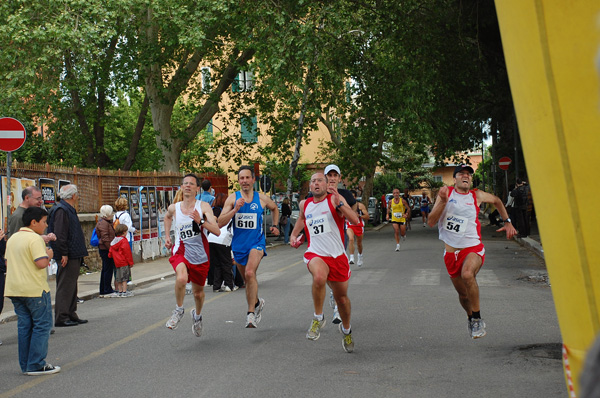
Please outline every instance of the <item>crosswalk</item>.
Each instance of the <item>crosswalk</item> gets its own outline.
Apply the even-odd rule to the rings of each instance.
[[[401,284],[405,284],[404,280],[410,280],[409,284],[413,286],[438,286],[442,284],[449,284],[451,283],[445,269],[413,269],[410,278],[396,281],[394,283]],[[382,269],[374,269],[362,268],[359,270],[353,270],[350,282],[351,285],[377,285],[390,282],[388,274],[390,270]],[[489,269],[481,269],[477,277],[478,286],[501,286],[501,282],[495,272]],[[296,285],[304,286],[312,284],[312,276],[308,273],[292,282]],[[259,282],[265,278],[270,279],[276,276],[269,272],[267,276],[263,274],[259,276]]]

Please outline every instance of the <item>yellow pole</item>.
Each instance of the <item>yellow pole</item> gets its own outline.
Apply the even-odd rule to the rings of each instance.
[[[599,72],[596,68],[595,59],[600,46],[600,0],[495,0],[512,93],[532,192],[555,304],[563,340],[565,373],[570,396],[575,396],[586,352],[600,331],[600,231],[600,184],[596,181],[600,159],[600,97]]]

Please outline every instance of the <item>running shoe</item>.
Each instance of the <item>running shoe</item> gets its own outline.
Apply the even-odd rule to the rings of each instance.
[[[471,322],[471,329],[472,327],[471,336],[474,340],[475,339],[484,337],[486,334],[485,326],[486,327],[485,323],[482,319],[478,318],[473,318]]]
[[[354,254],[350,255],[349,259],[349,263],[350,265],[354,264],[354,255],[352,255]]]
[[[397,253],[400,249],[400,244],[397,244],[395,250]]]
[[[472,320],[470,319],[468,319],[468,327],[469,335],[472,339],[473,337],[473,333],[472,335],[473,330],[472,325]]]
[[[349,353],[353,352],[354,348],[354,343],[351,330],[348,334],[344,334],[343,330],[342,329],[342,324],[339,324],[339,329],[343,336],[342,345],[345,352]]]
[[[34,371],[29,371],[25,372],[26,375],[35,376],[54,374],[60,372],[61,368],[58,366],[54,366],[48,363],[46,363],[41,369]]]
[[[428,225],[425,223],[423,223],[423,227],[426,227]]]
[[[263,298],[259,298],[259,302],[258,306],[255,306],[255,324],[257,327],[261,320],[262,312],[263,309],[265,304],[265,300]]]
[[[334,312],[332,322],[334,324],[339,324],[342,322],[338,309],[337,304],[334,309]]]
[[[186,290],[185,294],[188,295],[192,294],[192,284],[190,283],[186,283]]]
[[[256,328],[257,323],[256,322],[254,313],[250,313],[248,314],[247,315],[246,326],[244,327],[249,328]]]
[[[202,334],[202,317],[199,318],[201,319],[196,320],[196,312],[195,308],[191,310],[192,322],[193,322],[192,329],[193,332],[196,337],[200,337]]]
[[[334,298],[333,293],[331,290],[330,293],[329,304],[332,309],[335,309],[336,307],[336,303]]]
[[[134,296],[134,293],[131,291],[127,291],[122,293],[122,297],[127,297],[125,298],[132,297]]]
[[[358,259],[357,263],[358,267],[361,267],[363,264],[363,256],[362,254],[358,254]]]
[[[171,330],[175,330],[178,326],[179,322],[180,322],[184,315],[184,310],[179,311],[176,309],[174,309],[172,315],[168,321],[167,321],[165,326]]]
[[[231,288],[227,287],[229,286],[225,286],[223,287],[217,291],[221,292],[230,292],[232,291]]]
[[[324,317],[320,322],[317,318],[313,318],[311,326],[307,332],[306,337],[307,339],[312,340],[318,340],[320,336],[320,331],[322,327],[326,324],[326,321]]]
[[[402,241],[404,242],[406,240],[406,236],[401,236]]]

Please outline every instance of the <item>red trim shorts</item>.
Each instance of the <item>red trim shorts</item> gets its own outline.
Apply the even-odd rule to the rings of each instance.
[[[345,253],[337,257],[321,256],[311,252],[306,252],[304,255],[304,262],[308,265],[312,259],[317,257],[323,260],[327,265],[329,269],[327,280],[334,282],[344,282],[350,280],[351,273],[348,258]]]
[[[188,282],[192,282],[200,286],[204,286],[207,278],[209,267],[209,261],[201,264],[193,264],[188,261],[183,254],[183,244],[179,249],[177,253],[174,254],[168,259],[175,271],[176,267],[183,262],[186,266],[188,274]]]
[[[458,250],[454,252],[444,252],[444,260],[448,273],[451,278],[455,278],[460,276],[462,271],[463,264],[468,254],[472,253],[476,253],[482,260],[482,267],[485,260],[485,249],[483,243],[479,244],[479,245]]]

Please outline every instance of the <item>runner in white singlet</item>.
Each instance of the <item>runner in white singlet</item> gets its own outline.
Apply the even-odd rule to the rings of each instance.
[[[480,190],[470,190],[474,170],[468,165],[458,165],[454,171],[454,187],[442,187],[439,192],[433,208],[428,219],[428,225],[432,227],[438,223],[439,237],[445,244],[444,261],[452,282],[459,296],[460,303],[468,315],[468,328],[471,339],[480,338],[486,336],[485,323],[481,317],[480,308],[479,289],[476,277],[485,259],[485,250],[481,241],[480,225],[478,219],[479,203],[493,203],[504,220],[504,226],[496,231],[505,231],[507,239],[511,239],[516,233],[502,202],[498,197]]]

